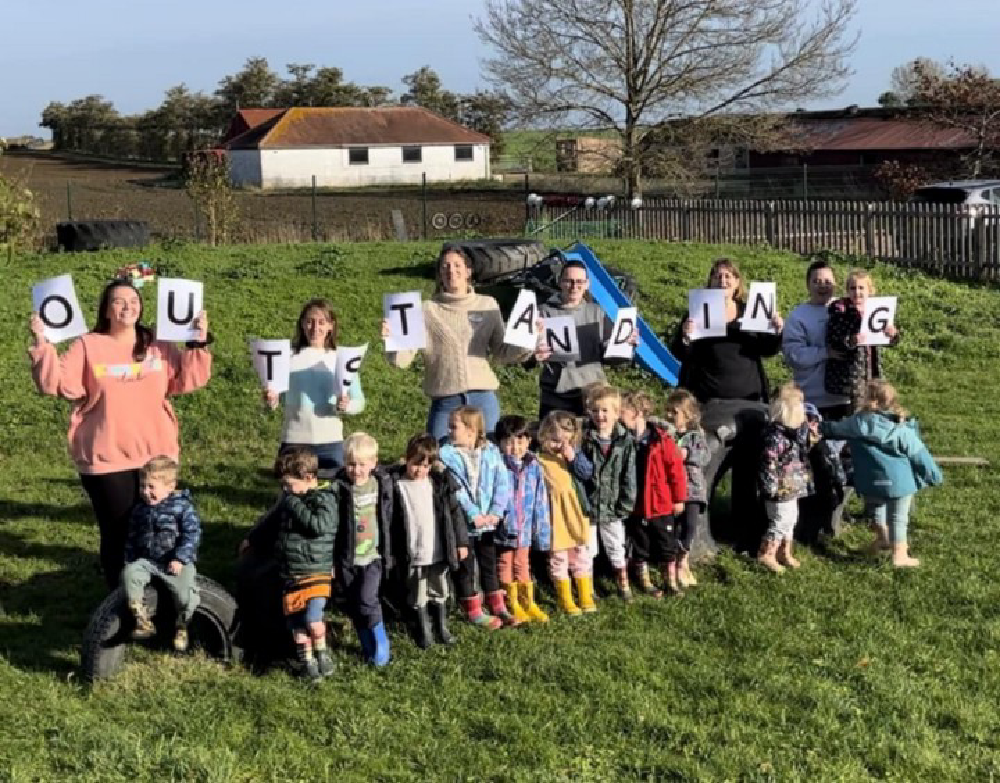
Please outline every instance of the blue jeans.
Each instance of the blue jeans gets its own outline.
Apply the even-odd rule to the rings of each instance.
[[[907,530],[909,513],[913,497],[913,494],[898,498],[879,498],[865,497],[865,512],[873,519],[876,524],[886,532],[890,541],[894,544],[907,544]]]
[[[343,453],[343,442],[322,444],[304,444],[282,443],[279,449],[279,455],[291,448],[303,448],[313,452],[318,460],[318,469],[322,471],[335,471],[343,467],[344,458]]]
[[[448,436],[448,424],[451,413],[459,407],[467,405],[479,408],[483,415],[487,434],[492,434],[500,417],[499,401],[495,392],[491,391],[470,391],[465,393],[441,397],[433,398],[427,421],[427,431],[439,441]]]

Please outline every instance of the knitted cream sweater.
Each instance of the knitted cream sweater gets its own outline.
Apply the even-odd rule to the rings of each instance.
[[[498,305],[492,297],[480,295],[471,290],[465,294],[436,293],[432,299],[423,303],[426,345],[423,350],[425,365],[423,389],[427,396],[434,398],[474,391],[496,390],[500,384],[488,362],[490,355],[504,362],[518,362],[526,360],[531,352],[503,343],[505,327]],[[389,361],[398,368],[410,366],[418,351],[401,351],[387,354]]]

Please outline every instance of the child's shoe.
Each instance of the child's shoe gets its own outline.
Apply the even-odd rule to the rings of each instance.
[[[321,675],[318,662],[314,654],[311,646],[304,643],[296,643],[296,655],[298,663],[296,672],[299,677],[311,681],[316,682],[321,679]]]
[[[446,602],[429,602],[428,607],[433,626],[437,636],[438,641],[447,645],[451,645],[457,642],[456,638],[449,630],[447,626],[447,618],[448,610]]]
[[[689,554],[684,554],[678,564],[677,575],[679,582],[682,588],[692,587],[697,585],[697,581],[690,567]]]
[[[490,613],[501,620],[504,625],[514,627],[521,623],[508,609],[506,603],[506,593],[502,590],[487,593],[487,599]]]
[[[641,562],[636,565],[636,572],[638,577],[639,589],[646,595],[657,599],[662,597],[663,593],[655,585],[651,579],[648,564],[644,562]]]
[[[519,592],[519,583],[512,582],[506,586],[508,605],[511,613],[515,621],[514,625],[530,622],[532,619],[521,604]]]
[[[629,580],[627,567],[616,569],[616,579],[618,595],[625,603],[630,603],[634,600]]]
[[[671,561],[662,565],[662,577],[666,593],[675,596],[679,596],[683,595],[683,589],[679,579],[677,563],[675,561]]]
[[[792,554],[793,544],[792,539],[786,538],[780,542],[776,555],[776,559],[782,564],[793,569],[799,568],[801,564]]]
[[[892,545],[892,563],[895,568],[914,568],[920,566],[920,560],[909,555],[907,543],[896,543]]]
[[[149,615],[147,607],[143,601],[137,601],[128,605],[134,619],[134,628],[132,634],[132,638],[138,640],[148,639],[155,635],[156,629]]]
[[[555,580],[557,600],[560,609],[567,614],[571,616],[580,616],[581,610],[574,602],[571,583],[569,579]]]
[[[386,665],[390,662],[391,658],[390,642],[383,622],[379,622],[374,628],[369,631],[373,638],[374,642],[374,651],[370,662],[377,667],[381,667]]]
[[[535,584],[531,581],[520,583],[520,589],[519,593],[521,606],[530,620],[540,622],[548,622],[549,617],[534,601],[533,593]]]
[[[426,605],[415,607],[414,637],[415,643],[422,649],[428,649],[434,642],[429,613]]]
[[[892,545],[890,541],[886,527],[871,521],[870,526],[875,536],[870,546],[870,554],[875,556],[892,551]]]
[[[326,648],[315,651],[315,658],[318,671],[320,676],[325,678],[333,675],[335,671],[335,664]]]
[[[779,542],[776,540],[763,540],[758,553],[757,561],[766,568],[775,573],[782,573],[785,569],[783,565],[779,563],[775,556]]]
[[[461,599],[461,603],[466,615],[466,619],[474,625],[486,628],[490,630],[495,630],[501,628],[503,624],[502,620],[487,614],[482,611],[482,600],[479,594],[468,598]]]
[[[188,650],[189,644],[189,635],[186,625],[179,624],[176,629],[173,639],[173,649],[178,653],[184,653]]]
[[[589,576],[575,578],[580,601],[579,605],[582,612],[587,613],[593,613],[597,611],[597,607],[594,600],[593,585],[593,578]]]

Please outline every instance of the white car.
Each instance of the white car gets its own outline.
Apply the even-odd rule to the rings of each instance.
[[[910,199],[913,203],[963,205],[969,208],[970,215],[976,215],[982,207],[1000,207],[1000,180],[966,180],[935,183],[918,188]]]

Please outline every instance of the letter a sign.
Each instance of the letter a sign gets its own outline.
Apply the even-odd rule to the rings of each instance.
[[[537,302],[535,292],[527,289],[522,289],[510,314],[504,336],[504,343],[527,349],[536,349],[538,337],[536,333],[537,309]]]
[[[181,342],[199,339],[200,333],[194,326],[194,320],[203,307],[203,283],[193,280],[170,278],[160,278],[157,285],[157,302],[156,339],[171,342]]]

